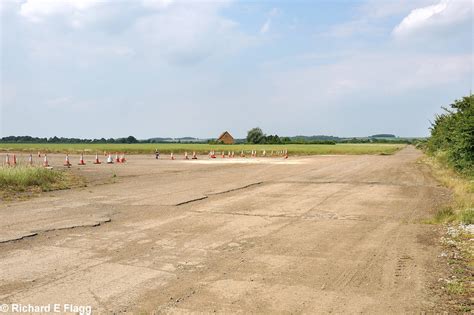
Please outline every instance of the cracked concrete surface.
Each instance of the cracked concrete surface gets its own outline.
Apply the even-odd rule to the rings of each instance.
[[[421,154],[410,146],[393,156],[322,156],[291,158],[288,162],[281,159],[241,159],[184,161],[156,160],[150,156],[130,156],[127,165],[90,165],[72,170],[92,179],[116,176],[116,183],[45,194],[39,198],[0,205],[0,302],[5,303],[72,303],[92,306],[95,312],[181,312],[326,313],[402,313],[436,309],[436,299],[430,295],[429,284],[438,278],[434,265],[438,252],[433,227],[420,223],[449,198],[449,192],[438,185],[423,166],[415,162]],[[52,164],[62,165],[62,156],[50,156]]]

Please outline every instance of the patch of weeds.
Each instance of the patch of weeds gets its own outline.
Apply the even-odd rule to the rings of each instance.
[[[467,225],[472,224],[474,224],[474,208],[470,208],[460,212],[459,216],[459,220],[463,223]]]
[[[448,268],[448,273],[447,277],[444,281],[443,290],[446,295],[447,303],[444,304],[449,306],[450,310],[458,312],[467,312],[471,310],[473,305],[471,298],[474,291],[474,275],[473,271],[474,265],[474,255],[472,246],[473,234],[472,226],[451,223],[445,226],[446,230],[445,236],[441,240],[444,247],[444,251],[440,257],[445,257]]]
[[[456,274],[460,275],[464,274],[464,269],[463,269],[459,267],[455,267],[454,269],[453,267],[453,272]]]
[[[457,216],[455,212],[453,211],[452,207],[448,206],[449,207],[444,207],[438,210],[435,215],[431,218],[423,221],[423,223],[430,224],[434,224],[447,223],[455,221]]]
[[[23,199],[23,198],[43,192],[66,189],[79,185],[83,182],[83,179],[74,175],[70,172],[61,170],[56,170],[39,167],[34,167],[23,165],[19,165],[15,167],[0,167],[0,199],[7,200]]]
[[[450,189],[453,193],[453,200],[450,202],[449,207],[442,208],[435,214],[434,218],[425,222],[433,224],[452,222],[459,222],[465,224],[474,224],[474,178],[464,176],[451,169],[441,156],[436,157],[426,157],[421,160],[421,162],[430,167],[432,175],[444,186]]]
[[[456,216],[452,208],[450,207],[445,207],[438,210],[433,219],[436,223],[451,222],[455,219]]]
[[[453,280],[453,281],[448,282],[446,286],[446,291],[450,294],[458,295],[462,295],[466,293],[466,290],[462,282],[461,282],[457,280]]]

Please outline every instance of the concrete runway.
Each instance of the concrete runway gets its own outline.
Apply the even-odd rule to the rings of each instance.
[[[129,156],[127,165],[92,165],[90,155],[86,167],[73,166],[72,171],[89,178],[89,187],[53,192],[25,201],[0,203],[0,303],[18,303],[40,305],[52,303],[91,306],[94,313],[117,312],[142,312],[185,313],[194,311],[232,313],[402,313],[436,309],[437,301],[428,288],[438,277],[437,262],[439,251],[436,228],[421,222],[451,197],[450,193],[436,183],[425,166],[416,162],[422,154],[411,146],[391,156],[320,156],[306,157],[209,160],[202,156],[198,161],[156,160],[151,156]],[[63,156],[50,156],[52,164],[62,165]]]

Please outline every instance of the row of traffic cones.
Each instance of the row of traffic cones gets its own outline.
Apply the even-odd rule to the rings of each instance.
[[[13,153],[12,157],[11,159],[9,154],[7,154],[5,160],[5,164],[8,166],[15,166],[17,165],[17,161],[15,153],[14,155]]]
[[[104,156],[107,156],[106,163],[109,164],[120,163],[124,163],[126,162],[125,153],[121,153],[120,157],[118,153],[115,154],[115,158],[112,157],[112,154],[109,153]],[[98,154],[96,153],[94,164],[100,164],[102,163],[99,158]],[[83,158],[83,155],[81,155],[81,160],[79,164],[80,165],[85,165]]]
[[[198,159],[197,156],[196,152],[194,151],[192,154],[192,155],[191,159],[196,160]],[[187,151],[184,154],[184,158],[185,160],[189,160],[189,158],[190,160],[189,155]],[[175,160],[176,159],[173,152],[170,153],[170,158],[171,160]]]
[[[280,150],[275,153],[273,150],[270,155],[271,156],[283,156],[284,158],[288,158],[288,151],[286,150]],[[220,154],[222,158],[231,158],[235,157],[235,155],[234,151],[228,151],[227,155],[223,150]],[[258,157],[258,153],[257,150],[251,150],[250,153],[250,157]],[[216,155],[217,156],[215,151],[210,151],[209,153],[209,157],[212,158],[216,158]],[[266,150],[263,150],[260,156],[262,157],[266,157],[268,156]],[[247,156],[246,155],[244,151],[242,150],[239,156],[243,158]]]
[[[191,160],[192,159],[194,160],[198,159],[197,156],[196,152],[194,150],[192,156]],[[187,150],[184,154],[184,156],[185,160],[189,160],[189,156]],[[172,158],[173,160],[173,155]]]
[[[10,154],[6,154],[5,161],[6,166],[17,166],[17,161],[15,153],[11,157]],[[120,156],[116,152],[115,159],[115,163],[125,163],[126,161],[125,155],[123,152]],[[42,155],[39,151],[38,153],[38,157],[43,157],[43,167],[50,167],[47,154]],[[66,154],[64,164],[65,167],[71,167],[72,165],[70,162],[69,154]],[[86,165],[83,154],[81,153],[78,165]],[[28,165],[33,165],[33,156],[31,153],[28,157]],[[95,159],[93,164],[102,164],[97,153],[96,154]],[[113,164],[114,160],[109,153],[107,160],[107,164]]]
[[[5,165],[10,166],[15,166],[17,165],[17,161],[16,154],[12,154],[12,155],[11,159],[9,154],[6,154],[5,161]],[[28,157],[28,165],[33,165],[33,157],[31,153]],[[47,158],[47,157],[46,153],[44,156],[44,160],[43,165],[45,166],[49,166]],[[68,157],[66,157],[66,160],[68,160]]]
[[[109,164],[120,163],[124,163],[126,162],[125,153],[121,153],[120,157],[118,153],[115,154],[115,158],[112,158],[112,154],[109,153],[105,156],[107,156],[106,163]],[[84,158],[84,156],[81,152],[80,159],[78,165],[86,165]],[[102,164],[102,162],[100,161],[98,153],[96,153],[95,158],[93,164]],[[70,166],[69,161],[68,155],[66,155],[66,160],[64,165],[66,166]]]
[[[223,158],[234,158],[235,156],[235,152],[233,151],[228,151],[226,155],[226,152],[221,150],[220,155]],[[277,151],[277,156],[283,156],[286,160],[288,157],[288,151],[286,150],[280,150],[282,151]],[[217,157],[216,152],[212,150],[208,153],[209,158],[213,159]],[[252,150],[250,154],[251,157],[256,157],[258,156],[257,151],[258,150]],[[190,160],[187,150],[184,154],[184,159],[186,160]],[[175,156],[173,152],[170,153],[170,159],[172,160],[176,160]],[[262,157],[266,157],[267,155],[266,150],[263,150],[261,155]],[[242,149],[240,156],[241,158],[247,157]],[[197,159],[196,151],[192,153],[192,159]],[[270,156],[274,156],[274,151],[272,151]]]
[[[233,151],[229,151],[228,150],[227,155],[225,151],[222,151],[220,154],[222,158],[234,158],[235,156],[235,152]],[[216,158],[216,152],[214,151],[210,151],[208,155],[209,155],[210,158]]]

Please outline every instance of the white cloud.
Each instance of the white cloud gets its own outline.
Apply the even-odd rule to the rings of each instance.
[[[262,26],[260,30],[260,34],[264,34],[268,32],[270,28],[271,23],[271,19],[267,19],[265,23]]]
[[[346,37],[350,37],[356,35],[360,36],[361,35],[371,35],[376,34],[381,32],[382,28],[373,24],[367,19],[358,19],[360,20],[355,20],[344,23],[338,24],[333,26],[326,32],[321,35],[339,38]]]
[[[176,1],[172,0],[142,0],[142,3],[144,7],[154,9],[161,9],[165,8],[169,6],[174,2]]]
[[[460,82],[471,75],[471,70],[466,66],[472,58],[470,54],[464,54],[448,56],[437,54],[419,54],[387,53],[381,54],[373,53],[361,54],[348,56],[334,63],[318,66],[311,66],[311,62],[300,68],[284,70],[278,65],[272,65],[273,69],[266,68],[270,75],[265,81],[272,82],[274,93],[272,97],[274,102],[281,104],[293,104],[297,99],[299,104],[325,104],[330,107],[334,104],[339,104],[349,96],[360,97],[370,94],[375,98],[379,98],[383,95],[399,95],[420,89],[441,87]]]
[[[280,15],[281,14],[281,10],[279,8],[275,7],[271,9],[268,14],[271,17],[275,17]]]
[[[372,18],[384,18],[409,12],[414,9],[424,6],[431,5],[436,0],[395,0],[397,1],[366,0],[359,9],[363,15]]]
[[[67,14],[75,14],[88,9],[96,5],[101,1],[98,0],[28,0],[22,4],[20,8],[20,15],[28,19],[33,22],[40,22],[47,18],[51,16]]]
[[[141,41],[149,53],[163,57],[169,62],[176,64],[195,64],[211,56],[221,53],[227,53],[246,45],[249,38],[239,31],[237,23],[220,15],[221,4],[215,3],[200,4],[193,5],[179,5],[171,6],[164,10],[158,11],[151,15],[139,17],[132,31],[137,39]]]
[[[462,22],[471,17],[472,18],[474,0],[441,0],[439,3],[412,10],[393,30],[393,35],[397,37],[409,36],[420,31],[427,31],[441,27],[447,27]]]
[[[279,8],[275,7],[274,6],[267,14],[267,18],[263,25],[261,26],[260,30],[260,34],[266,34],[270,29],[272,23],[272,19],[280,15],[281,14],[281,10]]]
[[[221,14],[221,10],[228,5],[230,1],[208,2],[193,2],[174,0],[146,0],[113,3],[100,0],[27,0],[22,5],[18,5],[19,17],[31,22],[24,25],[28,28],[27,36],[23,37],[24,43],[28,48],[29,55],[37,59],[68,63],[72,61],[81,67],[99,64],[108,56],[114,58],[132,58],[139,56],[155,64],[169,63],[186,65],[195,64],[213,55],[222,56],[239,50],[252,42],[253,38],[241,32],[237,23]]]
[[[1,1],[0,2],[0,13],[2,13],[6,11],[11,9],[16,8],[20,5],[22,0],[3,0]]]

